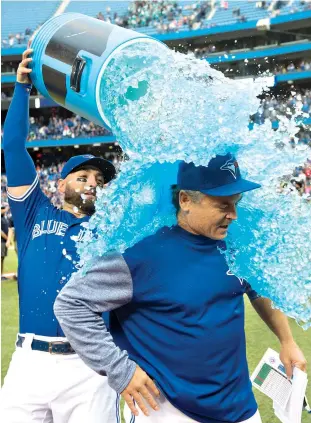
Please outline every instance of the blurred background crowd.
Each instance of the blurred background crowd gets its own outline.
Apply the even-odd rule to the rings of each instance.
[[[230,13],[230,17],[236,22],[247,22],[249,18],[243,7],[239,5],[237,1],[225,0],[190,1],[177,1],[165,0],[159,1],[150,0],[146,1],[134,1],[129,3],[125,11],[120,14],[112,9],[110,5],[106,6],[102,1],[103,8],[98,4],[98,12],[95,17],[100,20],[127,28],[135,29],[140,28],[152,28],[159,33],[166,33],[214,27],[219,25],[218,19],[214,21],[213,16],[217,8],[218,15],[221,13],[226,14]],[[311,10],[311,0],[303,0],[296,2],[285,0],[268,0],[264,1],[250,1],[251,7],[255,10],[265,10],[266,16],[272,18],[278,16],[284,8],[288,8],[288,13]],[[31,35],[43,24],[41,23],[34,28],[26,27],[23,31],[16,33],[11,33],[2,39],[2,47],[11,47],[27,43]]]

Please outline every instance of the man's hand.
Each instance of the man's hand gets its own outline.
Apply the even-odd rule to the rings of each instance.
[[[30,84],[31,82],[29,78],[28,74],[32,72],[32,70],[28,68],[28,64],[32,61],[32,58],[27,57],[34,51],[32,49],[28,49],[26,50],[25,50],[22,56],[22,61],[21,61],[17,70],[17,82],[24,84]]]
[[[8,239],[6,242],[6,247],[9,248],[11,244],[10,240]]]
[[[278,338],[281,345],[280,358],[285,368],[288,378],[292,378],[293,368],[294,366],[303,371],[306,371],[307,363],[305,358],[302,352],[295,342],[293,338],[287,317],[279,310],[272,307],[271,301],[267,298],[260,297],[254,300],[252,304],[256,311],[262,319]]]
[[[148,409],[146,403],[150,405],[154,410],[158,410],[159,408],[155,400],[152,395],[153,394],[158,397],[160,396],[160,393],[156,386],[150,377],[138,366],[137,367],[134,374],[130,382],[126,388],[121,394],[124,399],[128,405],[133,414],[136,416],[139,414],[134,402],[135,401],[144,414],[147,416],[149,415]]]
[[[293,368],[294,366],[305,372],[307,368],[307,362],[302,352],[298,346],[294,341],[288,341],[290,342],[285,342],[281,344],[280,359],[285,367],[288,378],[292,378]]]

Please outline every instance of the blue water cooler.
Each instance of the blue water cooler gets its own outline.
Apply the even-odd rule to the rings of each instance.
[[[31,79],[36,88],[46,97],[50,98],[63,107],[101,126],[111,127],[105,112],[105,105],[100,102],[100,93],[101,81],[104,72],[111,60],[123,49],[138,42],[156,43],[168,48],[163,44],[148,36],[77,13],[66,13],[49,19],[34,36],[31,45],[33,56]]]

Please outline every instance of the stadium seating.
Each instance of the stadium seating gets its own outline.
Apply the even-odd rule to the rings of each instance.
[[[281,3],[276,0],[266,0],[266,8],[256,7],[257,0],[217,0],[211,3],[213,7],[210,19],[205,18],[200,27],[217,26],[235,24],[241,20],[241,18],[247,21],[256,21],[276,14],[282,15],[305,10],[306,5],[297,0],[291,0]],[[7,39],[9,34],[24,33],[26,28],[35,29],[41,24],[51,17],[56,11],[62,1],[17,1],[2,1],[2,39]],[[128,10],[132,1],[83,1],[71,0],[64,11],[82,13],[94,17],[100,12],[107,18],[107,8],[110,8],[109,18],[113,24],[113,15],[117,13],[119,17],[128,16]],[[177,1],[183,8],[182,13],[183,16],[190,16],[193,12],[192,4],[194,7],[201,2],[193,0]],[[151,35],[157,33],[157,29],[151,24],[147,27],[134,28],[136,30]],[[233,13],[234,9],[239,9],[239,15]],[[165,24],[169,22],[165,18],[162,23]]]
[[[46,1],[42,0],[40,1],[2,1],[2,38],[8,38],[9,34],[24,33],[26,28],[34,30],[41,24],[42,24],[47,20],[55,13],[61,2],[62,1]]]
[[[101,11],[106,18],[106,10],[109,6],[111,10],[110,15],[112,18],[115,12],[120,16],[127,14],[129,5],[132,2],[128,1],[105,1],[100,2],[96,1],[71,1],[67,7],[65,12],[73,12],[85,14],[94,17]]]
[[[210,22],[211,24],[219,26],[220,25],[224,25],[235,24],[237,21],[237,16],[232,14],[235,9],[240,9],[240,17],[245,16],[246,20],[249,21],[258,20],[267,17],[268,13],[267,9],[256,8],[254,2],[241,1],[237,0],[233,1],[229,0],[227,9],[221,7],[221,3],[219,0],[216,4],[216,11],[213,17]]]
[[[288,1],[280,10],[280,15],[284,15],[305,10],[305,4],[298,0],[293,0],[295,1]]]

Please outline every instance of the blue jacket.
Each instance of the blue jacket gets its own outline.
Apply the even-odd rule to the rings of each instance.
[[[85,275],[81,271],[74,275],[57,298],[55,305],[55,310],[66,335],[77,352],[88,365],[101,374],[107,373],[110,385],[119,392],[123,391],[132,378],[136,362],[152,377],[166,397],[174,406],[193,419],[201,423],[230,422],[234,423],[248,419],[256,412],[257,408],[250,384],[246,355],[243,294],[247,293],[252,301],[259,297],[245,281],[234,276],[229,270],[223,253],[224,243],[190,233],[178,226],[164,227],[154,235],[142,240],[123,254],[112,253],[95,260],[91,268]],[[110,334],[98,317],[102,311],[111,311]]]

